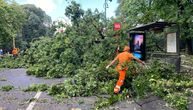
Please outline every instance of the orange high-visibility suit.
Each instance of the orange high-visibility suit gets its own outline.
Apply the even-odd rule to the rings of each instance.
[[[127,46],[125,46],[124,51],[124,52],[118,54],[116,58],[114,59],[116,60],[120,61],[119,62],[117,66],[116,65],[116,69],[119,73],[119,78],[114,89],[114,93],[118,93],[120,91],[120,87],[123,85],[125,78],[127,67],[123,67],[123,64],[127,62],[130,62],[134,57],[131,53],[127,52],[131,49]]]
[[[17,48],[13,48],[12,53],[15,57],[16,55],[17,57],[19,49]]]
[[[119,62],[117,66],[116,65],[116,69],[119,73],[119,78],[114,89],[114,93],[119,93],[120,89],[120,88],[123,84],[125,79],[126,71],[128,69],[125,64],[129,62],[133,59],[134,59],[138,62],[143,64],[144,66],[145,64],[145,62],[141,61],[142,60],[136,58],[129,52],[127,52],[131,49],[129,48],[131,47],[125,46],[123,52],[118,54],[116,58],[108,65],[106,66],[106,70],[107,69],[112,65],[118,60]]]

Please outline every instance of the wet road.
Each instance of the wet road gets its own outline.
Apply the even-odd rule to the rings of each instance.
[[[46,84],[50,85],[53,84],[62,83],[65,79],[66,78],[56,79],[51,79],[37,78],[33,76],[28,76],[25,69],[8,69],[6,70],[0,71],[0,87],[8,85],[10,85],[14,86],[14,89],[8,92],[5,92],[0,90],[0,110],[91,110],[96,105],[94,105],[97,100],[97,96],[87,97],[82,97],[66,98],[62,99],[62,102],[59,102],[54,99],[55,98],[50,96],[45,92],[40,93],[38,99],[34,100],[34,96],[38,95],[37,94],[36,92],[23,92],[22,90],[32,84]],[[119,102],[107,108],[101,109],[102,110],[174,110],[173,108],[167,107],[165,102],[159,98],[154,96],[150,96],[146,98],[147,99],[136,101],[131,100],[133,99],[128,99],[124,101]],[[193,105],[192,102],[189,106],[189,110],[193,110]],[[34,106],[30,109],[26,109],[31,107],[29,105],[33,105]],[[193,100],[193,98],[191,99],[189,100]],[[34,105],[31,103],[35,103]]]
[[[42,92],[37,100],[34,101],[34,96],[38,94],[35,92],[23,92],[23,90],[32,84],[45,84],[50,85],[54,84],[61,83],[65,80],[65,78],[55,79],[51,79],[37,78],[33,76],[30,76],[26,74],[26,69],[6,69],[0,71],[0,88],[3,86],[11,85],[14,86],[14,89],[8,92],[5,92],[0,90],[0,110],[70,110],[76,108],[80,108],[83,110],[89,110],[94,107],[94,104],[97,98],[98,97],[92,96],[94,97],[84,97],[66,98],[61,102],[56,101],[54,98],[54,97],[49,96],[46,92]],[[32,102],[35,102],[35,105],[31,108],[33,109],[27,109]]]
[[[30,76],[26,74],[26,69],[5,69],[0,71],[0,87],[9,85],[14,86],[14,89],[8,92],[0,91],[0,110],[26,110],[26,109],[29,105],[31,102],[33,98],[36,94],[36,92],[23,92],[23,90],[32,84],[45,84],[49,85],[53,84],[62,83],[64,80],[64,78],[58,79],[51,79],[37,78],[33,76]],[[49,97],[47,98],[51,100],[51,97]],[[50,109],[46,109],[44,110],[48,110]],[[35,110],[37,109],[32,109]]]
[[[62,83],[64,80],[64,78],[58,79],[51,79],[37,78],[33,76],[31,76],[26,74],[26,69],[6,69],[8,70],[4,70],[0,71],[0,78],[1,82],[0,83],[0,87],[7,85],[11,85],[15,87],[16,88],[22,89],[27,87],[32,84],[46,84],[50,85],[51,84]],[[5,81],[2,81],[3,80]]]

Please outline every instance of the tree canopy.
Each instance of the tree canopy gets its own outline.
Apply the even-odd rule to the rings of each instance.
[[[73,2],[72,0],[71,5],[67,6],[65,10],[65,15],[71,19],[71,22],[75,23],[74,24],[78,25],[78,20],[84,15],[84,11],[80,8],[80,4],[79,4],[74,1]]]
[[[27,42],[28,43],[34,39],[38,38],[42,36],[48,35],[48,30],[50,27],[52,22],[51,17],[46,14],[42,9],[38,8],[34,5],[28,4],[22,6],[24,9],[26,13],[27,17],[27,19],[22,28],[22,36],[23,40]]]
[[[13,48],[12,47],[12,39],[14,36],[15,38],[17,34],[21,32],[21,28],[23,24],[25,21],[25,13],[22,8],[23,7],[21,7],[16,3],[11,1],[8,3],[3,0],[0,0],[0,48],[9,49]]]
[[[140,24],[146,24],[151,22],[160,21],[164,21],[173,23],[177,23],[179,27],[182,40],[185,40],[188,48],[189,53],[192,53],[191,46],[192,45],[191,40],[193,32],[193,15],[190,13],[193,13],[193,4],[192,0],[145,0],[118,0],[119,5],[116,11],[117,15],[118,15],[117,18],[119,18],[122,22],[124,21],[123,25],[127,25],[127,28],[135,27]]]

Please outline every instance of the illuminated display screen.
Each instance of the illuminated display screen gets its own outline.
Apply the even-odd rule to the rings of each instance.
[[[136,58],[143,60],[145,60],[145,34],[141,33],[131,33],[130,35],[131,39],[130,44],[129,42],[131,49],[131,51]]]

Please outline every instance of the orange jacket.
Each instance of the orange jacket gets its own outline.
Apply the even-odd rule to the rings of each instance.
[[[18,48],[14,48],[12,51],[13,56],[14,55],[17,55],[19,50]]]
[[[129,62],[135,57],[130,53],[126,51],[123,52],[118,54],[116,58],[115,59],[119,61],[118,66],[117,64],[116,69],[117,71],[126,69],[128,68],[124,68],[122,67],[124,63]]]

